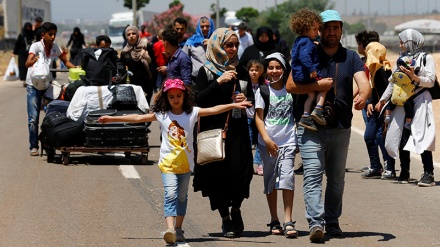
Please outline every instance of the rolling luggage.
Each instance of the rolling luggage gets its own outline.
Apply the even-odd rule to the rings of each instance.
[[[147,140],[146,123],[109,123],[103,124],[96,122],[100,117],[106,115],[114,115],[119,116],[131,114],[144,114],[139,110],[126,110],[104,109],[106,110],[90,111],[86,117],[84,131],[86,135],[85,144],[86,147],[142,147],[148,145]]]
[[[83,145],[84,142],[83,125],[65,116],[65,114],[55,111],[48,113],[44,118],[41,127],[40,139],[43,146],[56,147],[74,146],[78,146]]]

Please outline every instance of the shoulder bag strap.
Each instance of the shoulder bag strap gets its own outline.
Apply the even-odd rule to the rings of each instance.
[[[336,61],[335,67],[335,71],[334,86],[334,92],[335,98],[336,100],[337,92],[337,88],[338,72],[338,64]]]
[[[103,105],[102,92],[101,86],[97,86],[98,92],[99,106],[101,110],[103,109]]]

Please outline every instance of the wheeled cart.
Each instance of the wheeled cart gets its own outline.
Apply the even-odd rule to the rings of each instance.
[[[70,161],[70,155],[72,152],[89,153],[107,153],[120,152],[124,152],[126,158],[129,159],[132,153],[137,152],[141,154],[141,164],[147,164],[148,160],[148,154],[151,149],[147,146],[145,147],[61,147],[54,149],[48,150],[47,155],[47,162],[52,163],[50,162],[54,162],[55,150],[61,151],[61,160],[64,165],[68,165]]]

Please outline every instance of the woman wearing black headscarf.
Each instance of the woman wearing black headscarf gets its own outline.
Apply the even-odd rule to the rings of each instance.
[[[251,60],[258,60],[263,61],[266,56],[275,52],[279,52],[279,46],[274,42],[273,37],[273,33],[271,29],[267,27],[263,26],[258,28],[254,37],[254,44],[246,48],[243,53],[240,59],[240,65],[246,67],[248,62]]]
[[[285,39],[281,38],[281,35],[278,29],[279,28],[274,28],[273,31],[273,37],[274,43],[278,45],[279,47],[279,52],[284,55],[284,56],[286,63],[289,63],[291,57],[290,54],[290,49]]]
[[[26,22],[23,27],[21,32],[18,36],[16,41],[15,44],[13,52],[14,55],[18,55],[18,63],[20,80],[22,81],[24,86],[26,86],[25,79],[26,81],[27,72],[27,68],[25,65],[28,55],[28,51],[32,43],[33,43],[34,33],[32,29],[32,25],[30,22]]]
[[[80,55],[84,45],[85,46],[86,46],[84,38],[84,35],[83,35],[78,27],[75,27],[73,32],[71,35],[66,47],[68,48],[72,43],[72,45],[70,51],[70,58],[69,60],[72,64],[77,65],[81,65],[81,55]]]

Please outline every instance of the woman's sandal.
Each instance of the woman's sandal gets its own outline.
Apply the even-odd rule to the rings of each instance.
[[[269,226],[270,230],[270,233],[273,235],[282,235],[283,233],[283,228],[282,228],[280,223],[277,219],[276,221],[273,221],[269,224],[266,225]],[[279,232],[274,232],[274,231],[278,231]]]
[[[295,225],[296,221],[292,222],[287,222],[283,224],[284,236],[287,238],[297,238],[298,236],[298,234],[295,228]]]

